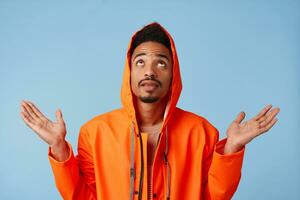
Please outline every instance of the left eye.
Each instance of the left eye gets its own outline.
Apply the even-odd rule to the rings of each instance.
[[[158,66],[163,67],[165,67],[167,65],[163,62],[158,62]]]

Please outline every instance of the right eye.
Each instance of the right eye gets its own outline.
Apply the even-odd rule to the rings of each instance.
[[[136,63],[137,66],[143,66],[144,65],[144,61],[142,60],[138,60]]]
[[[135,65],[138,66],[143,66],[144,65],[144,61],[143,60],[140,60],[136,61]]]

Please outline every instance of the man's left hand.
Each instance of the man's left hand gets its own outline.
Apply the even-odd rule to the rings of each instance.
[[[228,154],[236,152],[243,148],[247,144],[253,139],[258,136],[266,132],[273,127],[278,120],[276,117],[280,110],[280,108],[275,108],[271,109],[273,105],[267,105],[258,115],[247,121],[241,123],[245,116],[245,112],[240,112],[237,117],[230,125],[227,130],[227,141],[224,148],[224,154]]]

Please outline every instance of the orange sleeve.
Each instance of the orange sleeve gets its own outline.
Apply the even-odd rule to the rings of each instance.
[[[57,188],[64,200],[82,199],[87,200],[96,200],[96,193],[94,169],[91,153],[90,146],[88,142],[87,133],[82,127],[80,130],[78,144],[78,154],[75,158],[71,145],[68,141],[67,143],[69,147],[69,156],[66,161],[57,161],[51,154],[51,150],[49,146],[48,152],[48,156],[50,163],[54,176],[55,181]]]
[[[218,141],[219,135],[218,130],[214,128],[210,129],[210,130],[214,137],[212,138],[210,146],[211,146],[210,151],[204,161],[204,191],[203,195],[205,200],[230,200],[234,194],[237,189],[241,176],[241,172],[243,160],[244,155],[245,147],[237,152],[230,154],[224,155],[223,152],[225,144],[226,144],[227,138],[220,141]]]

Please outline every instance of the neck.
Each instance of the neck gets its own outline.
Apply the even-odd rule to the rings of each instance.
[[[165,111],[167,101],[163,100],[153,103],[145,103],[139,100],[137,102],[137,115],[139,126],[147,127],[152,126],[154,126],[163,122],[164,113]]]

